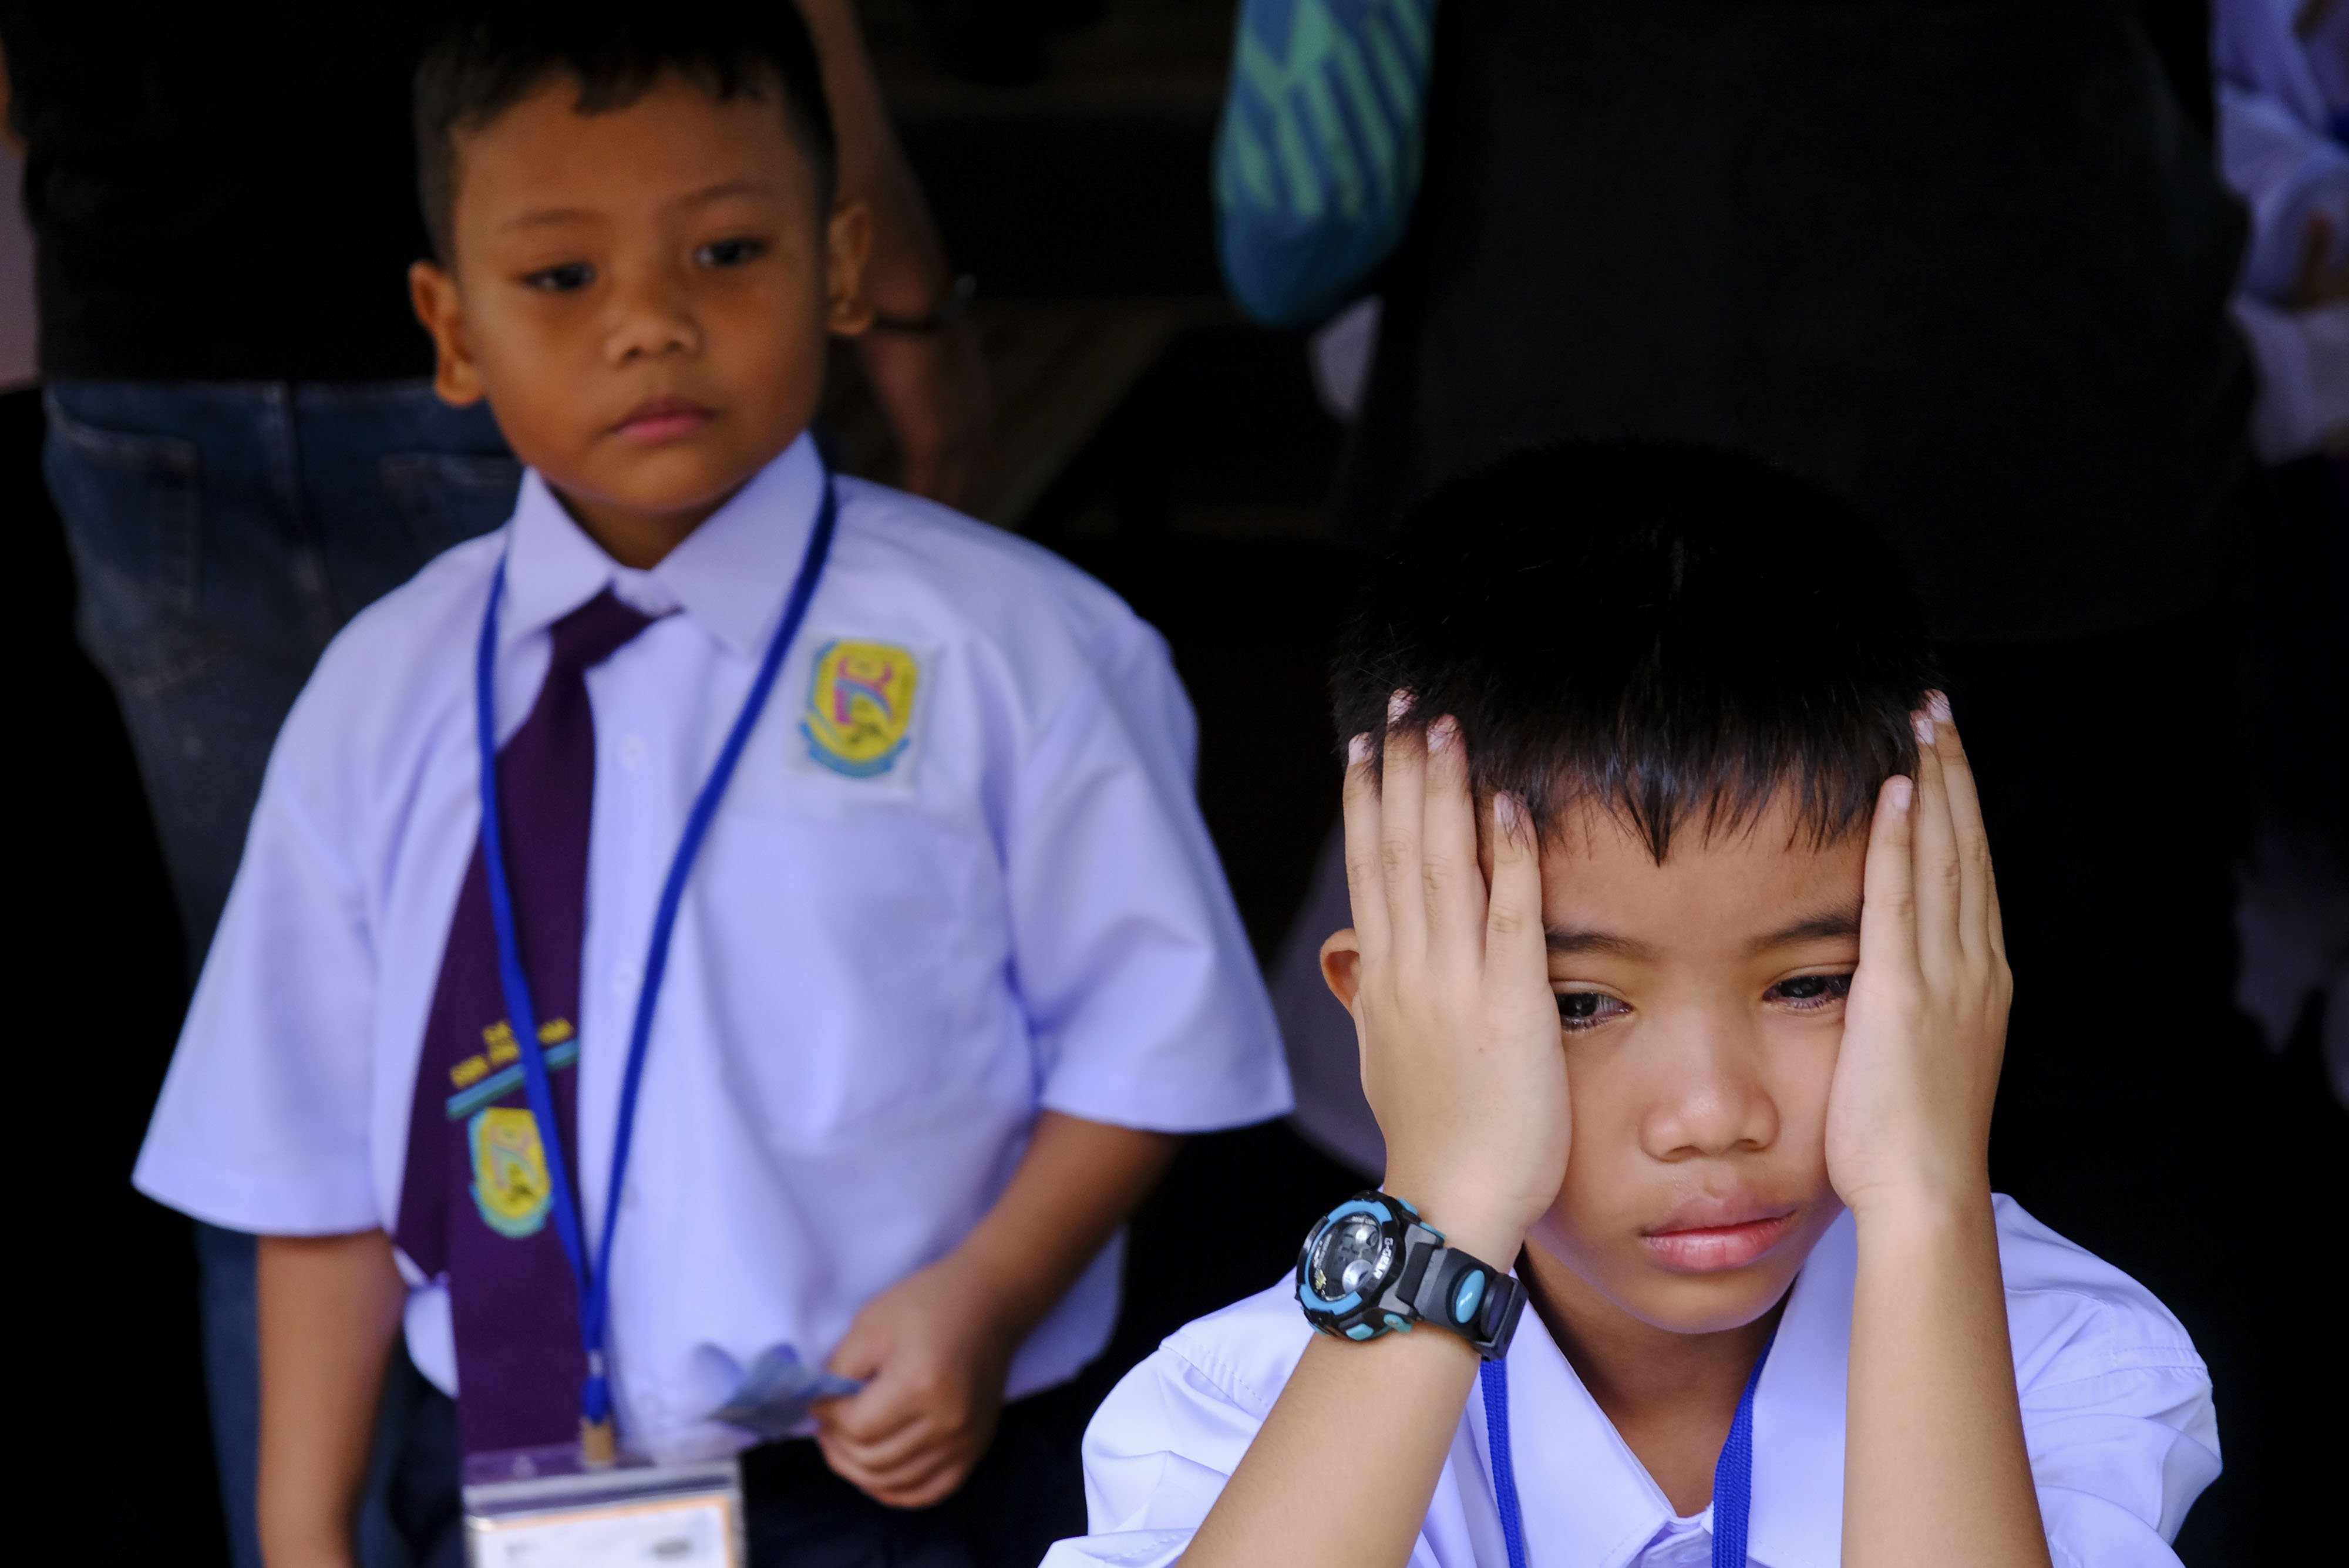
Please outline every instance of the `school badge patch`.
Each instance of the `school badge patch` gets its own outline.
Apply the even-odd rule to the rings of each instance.
[[[484,1221],[501,1235],[519,1239],[533,1234],[543,1227],[551,1205],[552,1185],[545,1152],[533,1113],[527,1107],[490,1107],[473,1115],[467,1127],[474,1175],[471,1191]]]
[[[875,779],[897,772],[909,774],[918,704],[923,693],[921,660],[912,649],[874,641],[833,639],[817,647],[799,729],[807,744],[806,760],[836,774],[855,779]]]

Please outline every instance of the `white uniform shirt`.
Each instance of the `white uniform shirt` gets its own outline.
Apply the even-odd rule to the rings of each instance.
[[[1002,1191],[1040,1107],[1134,1127],[1194,1131],[1283,1113],[1290,1098],[1267,1001],[1191,790],[1195,723],[1161,639],[1103,587],[1039,547],[899,493],[843,478],[831,564],[690,874],[647,1058],[613,1263],[612,1345],[623,1434],[661,1454],[724,1447],[740,1436],[705,1421],[761,1351],[780,1342],[821,1361],[867,1299],[957,1245]],[[580,1003],[579,1171],[587,1225],[602,1227],[621,1072],[656,902],[691,804],[743,701],[814,524],[823,468],[804,437],[649,573],[616,566],[531,474],[507,528],[451,550],[355,621],[329,648],[276,742],[239,873],[134,1176],[143,1192],[218,1225],[274,1235],[396,1228],[415,1074],[455,901],[479,829],[473,659],[492,570],[510,549],[495,693],[501,742],[526,718],[549,662],[550,624],[605,589],[664,618],[586,674],[597,750]],[[822,651],[838,640],[878,645],[916,670],[894,761],[860,777],[826,765],[806,727]],[[1009,1378],[1014,1396],[1067,1378],[1102,1347],[1115,1315],[1121,1245],[1112,1244],[1019,1351]],[[407,1338],[419,1367],[452,1393],[456,1372],[445,1287],[412,1269]]]
[[[2193,1500],[2220,1469],[2209,1378],[2184,1330],[2141,1285],[2054,1234],[2003,1197],[1996,1200],[2001,1254],[2027,1444],[2056,1568],[2137,1568],[2177,1563],[2168,1546]],[[1120,1384],[1092,1420],[1082,1450],[1092,1536],[1055,1546],[1044,1568],[1157,1568],[1181,1557],[1311,1339],[1288,1282],[1182,1329]],[[1530,1568],[1702,1568],[1711,1554],[1711,1511],[1682,1519],[1615,1431],[1531,1310],[1526,1311],[1507,1359],[1511,1445]],[[1840,1559],[1847,1378],[1857,1236],[1847,1213],[1821,1240],[1796,1282],[1755,1395],[1748,1561],[1772,1568],[1832,1568]],[[1471,1393],[1411,1560],[1413,1568],[1507,1568],[1481,1397]]]

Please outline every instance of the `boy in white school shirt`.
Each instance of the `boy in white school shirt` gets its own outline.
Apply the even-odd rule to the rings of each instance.
[[[1838,502],[1743,457],[1636,445],[1532,453],[1426,502],[1372,583],[1339,667],[1348,862],[1355,923],[1324,946],[1325,975],[1357,1020],[1366,1090],[1388,1143],[1386,1181],[1314,1228],[1293,1280],[1184,1328],[1116,1387],[1086,1434],[1091,1537],[1057,1545],[1048,1563],[1593,1568],[1703,1563],[1789,1568],[2174,1563],[2168,1542],[2220,1463],[2209,1380],[2182,1328],[2147,1293],[1990,1191],[1986,1144],[2011,989],[1982,817],[1947,703],[1934,690],[1922,619],[1891,556]],[[2157,765],[2114,735],[2115,766]]]
[[[394,1334],[444,1394],[411,1418],[399,1522],[422,1563],[460,1561],[459,1459],[567,1443],[672,1457],[741,1449],[751,1433],[717,1417],[777,1346],[864,1385],[749,1466],[753,1563],[1035,1561],[1078,1472],[1024,1396],[1066,1384],[1104,1345],[1118,1303],[1118,1226],[1164,1167],[1179,1133],[1278,1115],[1288,1097],[1267,1004],[1190,791],[1192,718],[1160,640],[1107,591],[1040,550],[914,498],[827,473],[808,434],[828,335],[864,330],[865,213],[833,198],[833,144],[812,49],[793,6],[522,5],[486,7],[429,53],[418,82],[419,156],[439,255],[412,275],[449,401],[487,400],[530,473],[509,526],[445,555],[336,639],[278,741],[239,876],[136,1173],[147,1193],[261,1241],[262,1540],[272,1568],[352,1563],[351,1521]]]

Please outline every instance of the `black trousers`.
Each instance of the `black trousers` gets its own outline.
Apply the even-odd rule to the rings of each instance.
[[[1084,1532],[1086,1519],[1077,1445],[1101,1390],[1092,1379],[1082,1379],[1007,1405],[992,1446],[957,1494],[934,1507],[903,1511],[878,1503],[830,1470],[812,1439],[794,1439],[761,1446],[742,1455],[747,1531],[751,1568],[1034,1568],[1053,1541]],[[464,1568],[455,1403],[409,1372],[408,1434],[390,1490],[391,1514],[419,1568]]]
[[[2212,1372],[2226,1472],[2190,1513],[2178,1550],[2188,1564],[2271,1562],[2288,1510],[2280,1476],[2292,1441],[2282,1422],[2285,1329],[2295,1321],[2303,1338],[2316,1303],[2285,1313],[2295,1281],[2283,1277],[2271,1223],[2315,1152],[2280,1134],[2271,1064],[2253,1027],[2234,1008],[2237,956],[2230,866],[2238,840],[2229,628],[2216,617],[2061,646],[1940,650],[1954,713],[1980,780],[2016,992],[1992,1140],[1992,1179],[2045,1223],[2139,1279],[2183,1322]]]

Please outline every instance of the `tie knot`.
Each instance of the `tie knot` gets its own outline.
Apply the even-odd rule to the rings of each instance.
[[[550,680],[559,674],[569,675],[597,665],[634,638],[656,618],[624,603],[608,587],[592,599],[557,620],[551,629],[553,647]]]

